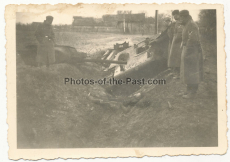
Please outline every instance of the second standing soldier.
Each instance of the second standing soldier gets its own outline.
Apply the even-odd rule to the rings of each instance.
[[[182,32],[183,28],[179,20],[179,10],[174,10],[172,13],[173,16],[175,20],[176,20],[173,34],[173,38],[170,51],[169,53],[168,62],[168,67],[173,69],[174,78],[175,79],[179,78],[180,73],[180,69],[181,59],[182,48],[180,48],[182,40]]]
[[[164,20],[164,22],[166,26],[166,30],[163,31],[156,39],[151,42],[151,45],[154,45],[158,47],[154,47],[160,49],[160,52],[156,52],[161,54],[159,55],[163,55],[164,58],[168,59],[169,54],[171,47],[172,40],[173,36],[174,26],[175,28],[175,23],[173,22],[172,24],[171,19],[172,18],[166,17]]]
[[[182,34],[182,49],[183,47],[181,58],[181,64],[180,77],[182,82],[187,85],[187,90],[183,96],[183,98],[193,98],[197,92],[199,83],[203,80],[203,56],[200,41],[199,34],[199,30],[197,24],[193,21],[191,16],[189,15],[189,11],[185,10],[181,10],[183,11],[180,11],[180,19],[184,27]]]

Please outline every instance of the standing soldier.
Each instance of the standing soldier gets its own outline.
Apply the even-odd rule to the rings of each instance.
[[[163,31],[160,35],[160,36],[155,39],[156,40],[151,41],[151,45],[154,45],[160,49],[161,49],[161,52],[158,53],[163,53],[163,56],[168,59],[169,51],[170,53],[171,46],[173,35],[175,25],[174,21],[172,24],[171,19],[172,18],[166,17],[164,20],[165,25],[167,26],[166,30]]]
[[[54,41],[54,37],[55,37],[52,27],[53,16],[46,16],[46,20],[44,20],[44,23],[40,24],[37,28],[36,32],[35,33],[36,38],[38,41],[37,56],[36,61],[38,62],[38,66],[47,65],[45,66],[49,67],[49,65],[54,63],[55,61]]]
[[[169,38],[168,53],[168,58],[169,56],[172,44],[173,36],[174,36],[175,24],[177,23],[173,22],[172,22],[171,18],[167,17],[165,21],[168,22],[169,25],[167,26],[169,26],[167,32]]]
[[[180,74],[180,70],[181,58],[182,48],[180,48],[182,40],[182,34],[183,28],[179,20],[179,10],[174,10],[172,13],[173,16],[176,21],[175,24],[175,26],[173,34],[173,38],[170,51],[169,52],[168,63],[168,67],[172,68],[174,75],[173,79],[178,79]]]
[[[184,93],[183,98],[193,98],[197,92],[199,83],[203,80],[203,57],[202,52],[199,35],[199,30],[197,24],[193,21],[191,16],[189,15],[189,11],[187,10],[183,10],[179,12],[180,16],[180,19],[183,26],[184,24],[184,28],[182,32],[182,41],[181,46],[183,49],[182,48],[181,65],[180,76],[183,83],[187,84],[187,91]]]

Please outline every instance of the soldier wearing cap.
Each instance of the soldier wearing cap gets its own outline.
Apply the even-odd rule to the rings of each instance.
[[[152,46],[154,44],[161,48],[161,51],[158,53],[163,53],[163,57],[167,58],[168,60],[169,51],[170,53],[171,46],[175,24],[176,23],[172,22],[170,17],[166,17],[165,19],[164,17],[164,23],[165,23],[167,27],[166,30],[163,31],[160,36],[153,41],[151,43]]]
[[[182,41],[181,45],[182,51],[181,59],[180,76],[182,82],[187,85],[187,91],[183,93],[183,98],[191,98],[195,97],[196,93],[197,92],[199,83],[203,80],[203,56],[200,41],[199,34],[199,30],[197,25],[192,19],[192,18],[187,10],[183,10],[179,12],[180,16],[180,20],[182,24],[184,27],[182,33]]]
[[[169,54],[168,61],[168,67],[172,69],[173,71],[174,77],[172,78],[176,79],[179,78],[180,71],[181,57],[182,49],[180,47],[182,40],[182,35],[183,27],[180,22],[179,19],[179,10],[174,10],[172,13],[173,18],[174,16],[175,21],[175,25],[173,33],[173,37],[171,47]]]
[[[38,42],[37,56],[36,60],[38,64],[38,66],[47,65],[45,66],[49,67],[49,65],[54,63],[55,61],[54,41],[55,36],[52,27],[53,17],[51,16],[46,16],[46,20],[44,20],[44,22],[38,26],[36,31],[35,34],[36,38]]]
[[[168,23],[168,28],[167,32],[169,40],[168,51],[168,55],[169,55],[171,48],[173,38],[175,26],[175,22],[172,22],[171,18],[170,17],[166,17],[165,22]]]

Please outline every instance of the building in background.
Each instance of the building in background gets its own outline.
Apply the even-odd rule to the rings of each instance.
[[[73,20],[72,27],[73,31],[80,31],[84,32],[88,31],[95,32],[110,32],[129,33],[141,33],[146,29],[144,28],[148,28],[148,24],[145,23],[145,13],[134,14],[130,13],[125,13],[119,12],[116,14],[108,14],[101,16],[103,17],[98,19],[91,17],[90,17],[73,16]]]

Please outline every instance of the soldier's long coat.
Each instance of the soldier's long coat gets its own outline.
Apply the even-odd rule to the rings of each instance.
[[[182,82],[186,84],[199,84],[203,79],[203,56],[200,41],[199,35],[199,31],[198,27],[194,22],[192,19],[188,21],[184,27],[182,34],[182,44],[183,48],[181,58],[181,66],[180,77]]]
[[[172,43],[171,44],[171,48],[169,52],[168,63],[168,67],[180,67],[181,62],[181,58],[182,48],[179,46],[181,46],[182,38],[182,33],[183,29],[182,25],[180,25],[178,21],[175,24],[174,32],[173,37]]]
[[[153,44],[151,44],[151,50],[155,51],[154,52],[154,55],[157,55],[156,57],[158,57],[158,55],[159,55],[164,57],[162,58],[164,58],[168,59],[169,53],[171,46],[172,39],[173,37],[173,33],[175,25],[175,23],[172,23],[166,30],[162,32],[158,38],[156,38],[156,42]]]
[[[176,23],[174,22],[172,22],[167,31],[167,32],[169,39],[168,52],[168,58],[169,56],[172,44],[174,33]]]
[[[39,24],[35,33],[36,39],[37,39],[39,43],[38,44],[36,60],[40,65],[44,65],[51,64],[55,63],[55,57],[54,44],[53,39],[54,41],[54,33],[51,25],[48,25],[44,23],[43,24]]]

